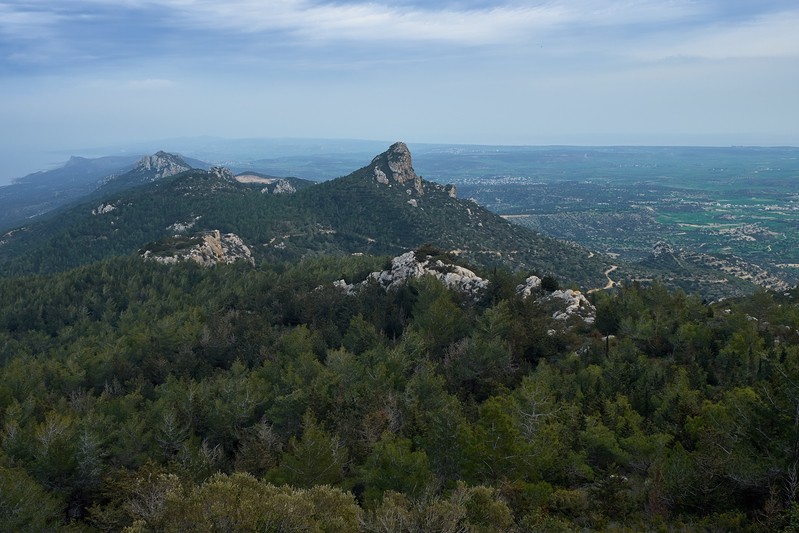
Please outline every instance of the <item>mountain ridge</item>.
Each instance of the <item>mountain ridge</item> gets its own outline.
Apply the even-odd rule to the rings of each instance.
[[[381,255],[396,255],[429,243],[483,269],[502,266],[556,276],[589,288],[604,282],[606,263],[600,257],[592,258],[587,250],[549,238],[509,222],[470,201],[456,199],[454,188],[424,180],[414,172],[410,153],[404,143],[396,143],[365,166],[343,177],[303,187],[289,195],[262,194],[259,184],[240,184],[228,169],[193,169],[157,179],[145,176],[135,169],[131,177],[145,181],[132,188],[109,192],[104,189],[90,201],[70,209],[49,221],[33,224],[0,239],[0,271],[11,274],[58,271],[113,255],[133,253],[147,243],[174,235],[172,228],[195,220],[195,231],[218,231],[238,234],[251,249],[256,260],[281,261],[331,253],[338,254],[367,253]]]

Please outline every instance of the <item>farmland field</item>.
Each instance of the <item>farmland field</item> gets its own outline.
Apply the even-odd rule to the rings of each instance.
[[[471,148],[460,151],[417,150],[415,164],[420,173],[457,185],[461,197],[471,198],[515,223],[525,225],[549,235],[579,243],[593,250],[634,262],[650,260],[654,243],[665,242],[685,261],[717,267],[737,264],[735,275],[771,289],[797,284],[799,273],[799,148],[729,148],[629,147],[583,148],[575,147]]]

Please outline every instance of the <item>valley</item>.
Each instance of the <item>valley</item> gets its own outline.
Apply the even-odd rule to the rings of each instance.
[[[506,163],[504,175],[477,174],[478,168],[488,169],[488,161],[498,159],[495,154],[470,158],[472,166],[460,165],[462,177],[448,176],[464,197],[469,197],[510,221],[560,239],[575,242],[589,249],[648,267],[657,267],[652,246],[660,242],[668,244],[686,269],[715,270],[769,289],[782,290],[797,283],[799,271],[795,266],[799,260],[799,194],[795,191],[799,178],[799,150],[786,148],[583,148],[529,149],[526,159],[516,156],[514,166]],[[694,273],[683,278],[698,277]]]

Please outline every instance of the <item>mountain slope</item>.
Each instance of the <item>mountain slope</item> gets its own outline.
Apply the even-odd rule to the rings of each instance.
[[[113,173],[120,173],[128,171],[140,156],[115,156],[90,159],[74,156],[65,164],[59,168],[27,175],[6,186],[0,187],[0,230],[13,227],[24,223],[29,219],[75,201],[97,189],[101,184],[103,179]]]
[[[131,254],[146,244],[179,233],[220,230],[224,233],[237,232],[241,228],[249,243],[271,238],[271,229],[284,209],[280,208],[286,195],[261,193],[263,186],[239,183],[227,169],[215,167],[209,170],[193,169],[75,205],[54,216],[7,232],[0,236],[0,274],[9,275],[55,272],[116,255]],[[297,189],[313,183],[297,179],[290,182]],[[303,218],[302,214],[292,212],[291,216]]]
[[[73,156],[64,166],[48,171],[34,173],[19,179],[15,183],[0,188],[0,230],[12,228],[42,215],[52,215],[57,209],[91,198],[102,198],[106,195],[194,168],[208,168],[207,163],[160,151],[153,155],[139,156],[113,156],[91,159]]]
[[[317,223],[335,229],[335,236],[349,252],[363,251],[392,254],[428,243],[465,258],[470,263],[486,267],[500,265],[555,274],[562,278],[590,286],[602,282],[605,263],[588,257],[589,253],[584,249],[546,237],[507,221],[472,202],[457,199],[455,188],[424,181],[413,170],[409,151],[403,143],[397,143],[366,166],[345,177],[322,183],[299,193],[291,200],[310,209]]]
[[[132,169],[125,173],[109,176],[97,190],[93,197],[103,197],[110,194],[128,189],[187,171],[193,168],[204,168],[208,167],[202,162],[199,167],[190,164],[180,156],[162,151],[159,151],[152,155],[143,156]]]
[[[241,183],[226,169],[190,170],[77,206],[51,220],[39,222],[0,238],[0,271],[6,274],[60,270],[110,256],[134,252],[145,244],[175,234],[178,227],[191,227],[191,231],[216,231],[238,234],[252,250],[256,259],[292,260],[311,255],[351,253],[396,254],[428,243],[463,258],[472,265],[487,267],[501,265],[548,274],[589,287],[604,285],[606,264],[599,257],[591,258],[587,250],[536,234],[528,229],[510,223],[473,203],[457,199],[454,188],[425,182],[413,170],[410,153],[404,143],[397,143],[364,167],[347,176],[300,189],[294,194],[267,194],[260,183]]]

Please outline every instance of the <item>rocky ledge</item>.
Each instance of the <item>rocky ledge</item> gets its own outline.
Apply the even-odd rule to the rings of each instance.
[[[580,291],[570,289],[562,290],[556,290],[547,294],[542,288],[542,280],[534,275],[527,278],[524,283],[516,286],[516,294],[524,299],[537,296],[536,304],[554,308],[551,318],[561,321],[565,321],[575,317],[587,324],[594,324],[596,317],[596,309]]]
[[[564,290],[557,290],[551,293],[547,298],[551,300],[558,300],[562,301],[564,305],[563,309],[553,313],[553,318],[557,320],[567,320],[573,317],[577,317],[588,324],[594,324],[596,316],[596,309],[580,291],[569,289]]]
[[[260,192],[267,194],[271,193],[272,194],[292,194],[296,192],[296,188],[288,181],[284,179],[277,179],[271,189],[268,186],[263,188]]]
[[[232,233],[222,235],[218,229],[210,232],[198,234],[191,237],[177,236],[159,241],[140,251],[140,255],[146,260],[150,260],[165,264],[174,264],[180,261],[193,261],[204,267],[210,267],[220,263],[231,263],[242,260],[254,264],[251,250],[247,247],[240,237]]]
[[[453,264],[448,264],[439,259],[426,255],[422,257],[417,256],[417,252],[411,251],[392,259],[391,268],[380,272],[373,272],[360,284],[348,284],[343,280],[336,281],[336,285],[349,293],[355,292],[360,287],[373,282],[378,283],[383,289],[388,290],[404,285],[411,279],[430,275],[439,280],[450,289],[456,290],[476,298],[488,287],[488,281],[478,276],[470,270]]]

